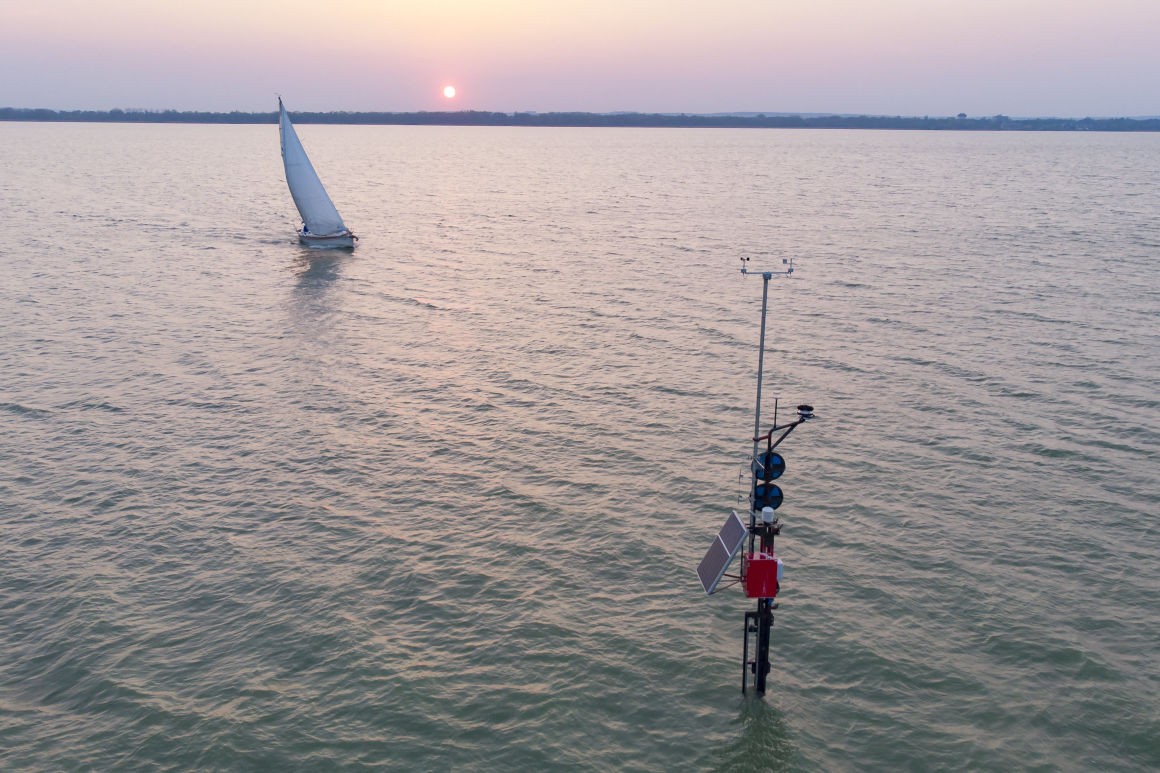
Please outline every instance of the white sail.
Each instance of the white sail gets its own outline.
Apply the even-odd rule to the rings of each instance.
[[[284,162],[287,184],[309,235],[324,236],[346,232],[346,227],[318,177],[290,121],[280,98],[279,100],[281,149]]]

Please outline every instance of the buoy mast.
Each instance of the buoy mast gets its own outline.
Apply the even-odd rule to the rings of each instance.
[[[756,610],[746,611],[744,630],[742,692],[747,692],[748,677],[752,675],[756,692],[763,696],[770,668],[769,650],[773,613],[779,606],[773,601],[778,592],[783,569],[781,560],[774,555],[774,539],[781,531],[781,524],[775,514],[783,499],[781,488],[774,482],[785,470],[785,459],[774,450],[799,425],[814,417],[812,405],[797,406],[797,420],[777,425],[777,401],[775,397],[773,424],[767,432],[761,433],[761,398],[763,377],[769,282],[775,276],[789,277],[793,272],[792,259],[782,261],[786,268],[781,271],[749,271],[749,258],[743,256],[741,274],[746,275],[760,273],[763,280],[762,306],[752,458],[750,464],[749,518],[746,526],[734,510],[698,567],[698,575],[707,594],[714,594],[722,577],[729,576],[742,585],[747,597],[757,599]],[[741,575],[726,575],[725,571],[742,545],[747,545],[742,557]],[[753,659],[749,658],[751,637],[753,637]]]

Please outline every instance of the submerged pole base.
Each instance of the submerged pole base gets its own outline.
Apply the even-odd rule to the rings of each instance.
[[[770,630],[773,623],[773,610],[777,608],[770,598],[760,598],[757,610],[745,612],[745,623],[743,653],[742,693],[746,694],[749,674],[753,675],[754,687],[758,695],[764,695],[766,691],[766,679],[771,669],[769,658]],[[750,660],[750,634],[754,635],[754,658]]]

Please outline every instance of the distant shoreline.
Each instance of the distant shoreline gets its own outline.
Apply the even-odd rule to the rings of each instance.
[[[292,120],[299,124],[583,127],[728,128],[810,128],[981,131],[1063,131],[1160,132],[1160,118],[1013,118],[1002,115],[983,117],[928,117],[796,114],[668,114],[646,113],[520,112],[459,111],[451,112],[289,112]],[[148,110],[68,111],[3,107],[0,111],[0,121],[234,124],[277,124],[277,112],[250,112],[152,111]]]

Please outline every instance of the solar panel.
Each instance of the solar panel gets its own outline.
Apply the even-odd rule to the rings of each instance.
[[[712,593],[743,543],[748,533],[748,530],[734,509],[697,568],[698,575],[707,595]]]

